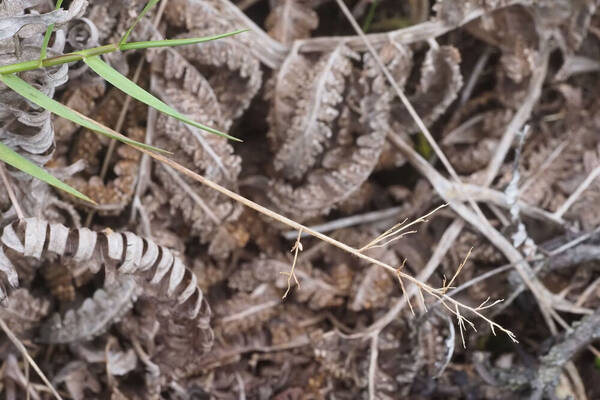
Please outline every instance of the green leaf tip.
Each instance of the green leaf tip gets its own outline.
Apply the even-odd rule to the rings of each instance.
[[[236,35],[247,31],[250,29],[239,29],[231,32],[203,37],[197,38],[166,39],[165,40],[147,41],[124,43],[119,43],[119,49],[122,51],[142,49],[165,47],[172,47],[202,43],[220,39]]]
[[[165,153],[170,153],[166,151],[131,139],[99,123],[88,117],[77,112],[49,97],[14,74],[0,74],[0,80],[14,91],[33,103],[55,114],[71,121],[86,128],[127,144],[153,151]]]
[[[55,24],[50,24],[47,29],[44,36],[43,41],[41,48],[40,55],[40,62],[47,57],[47,49],[50,39],[52,33],[54,29]],[[63,0],[57,0],[57,1],[55,8],[57,11],[62,5]]]
[[[95,72],[114,86],[118,88],[130,96],[165,114],[177,119],[185,123],[211,133],[225,137],[231,140],[239,141],[241,140],[215,129],[196,122],[190,119],[148,92],[121,74],[109,65],[102,61],[99,56],[85,57],[84,62]]]
[[[92,199],[56,178],[45,170],[19,154],[9,147],[4,144],[0,140],[0,161],[5,163],[28,174],[29,175],[76,197],[80,199],[97,205]]]

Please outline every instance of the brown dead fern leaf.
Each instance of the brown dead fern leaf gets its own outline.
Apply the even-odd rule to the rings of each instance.
[[[457,96],[463,82],[460,67],[461,56],[458,50],[450,45],[430,48],[421,67],[421,75],[417,91],[409,99],[417,112],[427,126],[431,125],[442,115]],[[412,118],[402,104],[394,103],[392,113],[394,120],[394,125],[409,133],[415,132],[417,128]]]
[[[185,114],[192,116],[198,121],[224,129],[231,125],[232,111],[226,117],[223,112],[224,109],[212,87],[191,62],[178,53],[171,51],[165,51],[157,56],[153,62],[152,87],[163,100]],[[229,186],[234,185],[241,170],[241,158],[234,154],[232,147],[226,139],[205,133],[200,130],[160,114],[154,128],[158,135],[155,141],[156,145],[178,154],[179,161],[183,164],[200,170],[211,179]],[[240,213],[240,206],[215,192],[179,175],[172,168],[162,165],[156,165],[155,173],[167,194],[172,214],[181,213],[184,219],[192,228],[193,233],[199,236],[203,242],[211,242],[215,232],[224,222],[236,220]]]
[[[164,329],[199,345],[195,349],[200,353],[208,350],[212,344],[212,331],[209,324],[210,308],[197,285],[195,275],[169,250],[129,232],[121,233],[109,232],[97,233],[85,228],[73,230],[59,224],[50,224],[43,220],[31,218],[20,223],[16,222],[4,228],[0,241],[0,267],[11,287],[18,287],[18,277],[11,258],[30,257],[37,259],[50,255],[69,256],[80,263],[95,259],[102,260],[107,272],[115,271],[119,276],[130,277],[129,281],[120,281],[124,288],[117,289],[118,296],[107,294],[106,289],[97,292],[93,299],[86,300],[78,311],[68,311],[63,319],[54,319],[46,331],[49,341],[65,342],[84,339],[111,325],[109,319],[119,317],[119,310],[125,310],[135,297],[135,287],[139,285],[146,288],[142,294],[150,293],[154,298],[168,304],[169,310]],[[185,326],[185,336],[174,327]],[[130,278],[135,277],[137,284]],[[166,358],[173,359],[167,353]],[[97,318],[102,315],[108,318]]]
[[[265,21],[265,25],[270,36],[279,41],[285,44],[290,44],[295,40],[305,38],[310,36],[310,32],[318,26],[319,19],[317,14],[309,6],[301,1],[295,0],[278,0],[275,5],[271,10]]]
[[[274,105],[270,117],[271,129],[269,137],[277,153],[274,163],[275,168],[283,177],[272,181],[268,195],[277,208],[297,218],[304,219],[326,213],[360,187],[374,169],[383,145],[388,126],[389,99],[385,94],[385,89],[375,82],[376,78],[354,66],[356,55],[342,46],[329,53],[322,55],[317,62],[307,56],[295,54],[290,55],[275,78],[270,97]],[[294,95],[302,99],[296,107],[294,101]]]

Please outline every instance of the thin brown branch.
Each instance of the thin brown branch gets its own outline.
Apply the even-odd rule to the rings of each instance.
[[[373,248],[378,248],[387,246],[390,243],[408,234],[416,232],[417,231],[406,231],[406,229],[416,224],[427,222],[427,218],[434,214],[441,209],[447,206],[447,204],[443,204],[425,215],[416,219],[413,221],[405,225],[407,219],[405,219],[401,222],[395,225],[359,249],[360,252]]]
[[[309,226],[310,228],[321,233],[325,233],[358,225],[367,224],[389,219],[398,215],[404,210],[404,207],[398,206],[400,207],[393,207],[386,209],[355,215],[334,220],[322,224]],[[283,237],[289,240],[296,238],[296,231],[289,231],[284,233]],[[302,237],[306,237],[310,235],[303,232]]]
[[[527,286],[532,292],[540,304],[540,308],[549,325],[553,325],[550,315],[550,309],[556,302],[560,302],[564,303],[565,300],[555,299],[554,295],[545,288],[538,280],[535,276],[528,262],[524,260],[520,252],[514,248],[510,242],[499,232],[490,225],[481,223],[479,218],[465,206],[453,200],[447,195],[452,189],[452,184],[437,171],[410,146],[393,133],[388,136],[392,142],[405,156],[412,165],[427,178],[437,192],[450,206],[457,214],[470,223],[477,229],[512,262],[513,262],[517,271]]]
[[[541,95],[543,84],[547,74],[549,58],[552,47],[549,42],[543,41],[540,46],[539,52],[536,62],[536,67],[533,71],[529,84],[527,95],[510,122],[507,127],[498,146],[496,146],[494,154],[487,168],[483,184],[485,186],[490,186],[499,171],[514,140],[516,135],[522,128],[530,117],[533,109]]]
[[[482,6],[473,9],[459,21],[454,23],[450,23],[437,19],[424,22],[405,28],[387,32],[370,34],[366,35],[368,42],[374,47],[378,47],[388,42],[390,39],[403,44],[410,44],[438,37],[448,32],[466,24],[492,11],[492,9]],[[333,49],[341,43],[346,45],[357,51],[363,51],[367,49],[364,40],[358,36],[330,36],[301,40],[301,51],[306,52],[314,52],[329,51]],[[526,5],[532,3],[527,0],[511,0],[506,2],[502,2],[498,9],[518,4]]]
[[[368,386],[369,400],[377,400],[376,383],[376,376],[378,364],[378,335],[376,334],[371,336],[370,349],[370,356],[368,376]]]
[[[27,350],[23,344],[6,324],[3,319],[0,318],[0,327],[5,333],[10,340],[15,346],[23,355],[23,356],[35,371],[57,400],[62,400],[62,398],[54,387],[46,377],[33,358],[29,354]]]
[[[184,167],[160,154],[156,154],[143,148],[136,147],[142,152],[188,176],[226,196],[258,212],[294,229],[305,231],[311,235],[325,242],[368,262],[368,263],[377,265],[396,274],[417,286],[426,293],[450,303],[455,307],[469,311],[483,320],[490,325],[493,331],[495,327],[509,336],[512,340],[516,341],[514,334],[510,331],[502,327],[489,319],[475,309],[447,296],[438,289],[433,288],[412,276],[401,271],[379,260],[375,259],[360,252],[356,249],[319,232],[317,232],[291,219],[281,215],[242,196]]]
[[[400,272],[402,270],[406,263],[406,259],[405,258],[402,264],[398,269],[397,272],[397,276],[403,295],[406,299],[406,301],[413,316],[413,317],[416,316],[411,302],[409,297],[407,296],[407,292],[401,277]]]
[[[15,211],[19,220],[24,220],[25,217],[22,209],[17,199],[15,194],[14,189],[6,171],[4,163],[0,161],[0,176],[2,180],[12,204],[15,209]]]
[[[302,229],[300,229],[296,240],[291,250],[294,253],[292,266],[289,272],[282,272],[280,273],[288,276],[287,283],[287,289],[282,297],[282,301],[286,298],[289,293],[291,289],[291,281],[293,277],[297,287],[300,288],[300,284],[297,277],[295,272],[295,268],[297,263],[298,255],[299,251],[303,251],[303,247],[300,241],[302,234]]]
[[[588,187],[592,184],[594,180],[600,176],[600,165],[591,171],[585,179],[569,197],[557,210],[553,215],[554,216],[560,218],[565,214],[568,210],[579,198]]]

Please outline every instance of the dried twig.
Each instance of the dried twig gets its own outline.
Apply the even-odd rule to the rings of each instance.
[[[22,209],[17,199],[11,182],[6,172],[4,163],[0,162],[0,177],[2,180],[12,204],[14,208],[19,220],[23,220],[25,217]]]
[[[405,236],[411,233],[415,233],[417,231],[406,231],[407,228],[416,224],[427,222],[427,218],[429,217],[441,209],[447,206],[447,204],[443,204],[425,215],[405,225],[407,219],[404,219],[402,222],[395,225],[359,249],[362,252],[372,248],[378,248],[387,246],[388,244]]]
[[[322,224],[309,226],[310,228],[321,233],[325,233],[350,227],[358,225],[372,223],[391,218],[400,214],[405,207],[392,207],[387,209],[370,212],[367,213],[354,215],[330,221]],[[283,234],[284,238],[290,240],[296,237],[296,231],[288,231]],[[303,232],[302,237],[306,237],[311,236],[308,234]]]
[[[400,273],[403,268],[404,268],[406,262],[405,258],[402,264],[397,270],[397,276],[403,295],[406,299],[406,301],[413,316],[413,317],[416,315],[409,297],[408,298],[407,293],[404,284],[402,280],[402,277]]]
[[[596,178],[600,176],[600,165],[591,171],[585,179],[569,197],[557,210],[553,215],[554,216],[559,218],[563,216],[568,210],[577,200],[583,193],[593,182]]]
[[[564,340],[554,346],[541,360],[541,364],[537,372],[536,377],[532,385],[535,390],[530,399],[533,400],[540,400],[546,392],[549,396],[554,389],[557,383],[563,367],[577,353],[586,347],[595,340],[600,339],[600,309],[593,314],[584,318],[574,327],[572,331],[567,333]]]
[[[473,249],[473,247],[471,247],[468,252],[464,259],[459,266],[448,284],[443,283],[442,288],[445,293],[451,288],[453,283],[462,270],[467,261],[471,254]]]
[[[300,241],[302,233],[302,229],[300,229],[296,240],[291,250],[294,254],[293,261],[291,268],[289,272],[279,272],[282,274],[288,276],[287,283],[287,289],[281,299],[285,299],[291,289],[291,282],[292,278],[293,278],[298,288],[300,288],[300,284],[296,275],[295,270],[296,265],[299,251],[303,251],[303,247]]]
[[[23,355],[23,356],[40,377],[44,383],[48,388],[57,400],[62,400],[62,398],[54,387],[46,377],[33,358],[29,354],[27,350],[23,344],[6,324],[3,319],[0,318],[0,327],[5,333],[11,341]]]
[[[378,364],[378,334],[376,334],[371,336],[370,351],[370,356],[368,376],[368,386],[369,400],[373,400],[377,399],[376,386],[376,376]]]
[[[167,165],[228,197],[264,215],[274,219],[292,228],[305,231],[311,235],[340,249],[366,261],[388,270],[398,275],[417,286],[426,293],[436,298],[446,301],[454,306],[471,312],[475,315],[482,319],[492,327],[492,329],[497,328],[509,336],[512,340],[516,341],[515,335],[510,331],[495,323],[475,309],[447,296],[438,289],[436,289],[401,271],[396,268],[362,253],[356,249],[350,246],[321,233],[315,231],[289,218],[285,217],[238,194],[184,167],[160,154],[156,154],[143,148],[137,148],[141,151],[149,155],[153,158]]]

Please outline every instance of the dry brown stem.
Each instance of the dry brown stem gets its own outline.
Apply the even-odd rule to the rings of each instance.
[[[23,344],[1,318],[0,320],[0,327],[19,351],[40,377],[44,383],[57,400],[62,400],[62,398],[55,388],[46,377],[33,358],[32,358]]]
[[[282,298],[283,301],[286,298],[291,289],[291,281],[293,277],[297,287],[300,288],[300,284],[298,279],[295,273],[295,269],[298,257],[298,253],[304,249],[300,241],[302,233],[302,229],[300,229],[296,240],[291,250],[294,253],[292,266],[289,272],[279,272],[282,274],[288,276],[287,283],[287,288]]]
[[[516,341],[514,333],[502,327],[483,315],[476,309],[451,298],[445,294],[440,289],[436,289],[420,281],[414,277],[401,271],[396,268],[362,253],[356,249],[348,245],[321,233],[315,231],[291,219],[281,215],[242,196],[184,167],[164,156],[147,150],[142,148],[137,148],[141,151],[149,155],[153,158],[169,166],[214,190],[258,212],[294,229],[305,231],[312,236],[366,261],[371,264],[375,264],[392,272],[412,283],[428,294],[439,300],[443,300],[451,304],[453,308],[449,308],[453,314],[456,309],[461,309],[469,311],[489,324],[494,333],[496,328],[509,336],[511,340]]]
[[[425,215],[405,225],[407,219],[405,219],[401,222],[395,225],[359,249],[358,251],[362,252],[372,248],[378,248],[387,246],[390,243],[416,231],[406,231],[406,229],[419,223],[427,222],[429,217],[441,209],[447,206],[447,204],[443,204]]]
[[[14,189],[8,176],[5,167],[4,163],[0,162],[0,177],[2,180],[7,192],[10,199],[14,207],[19,220],[23,220],[25,218],[21,207],[17,199],[15,194]]]

